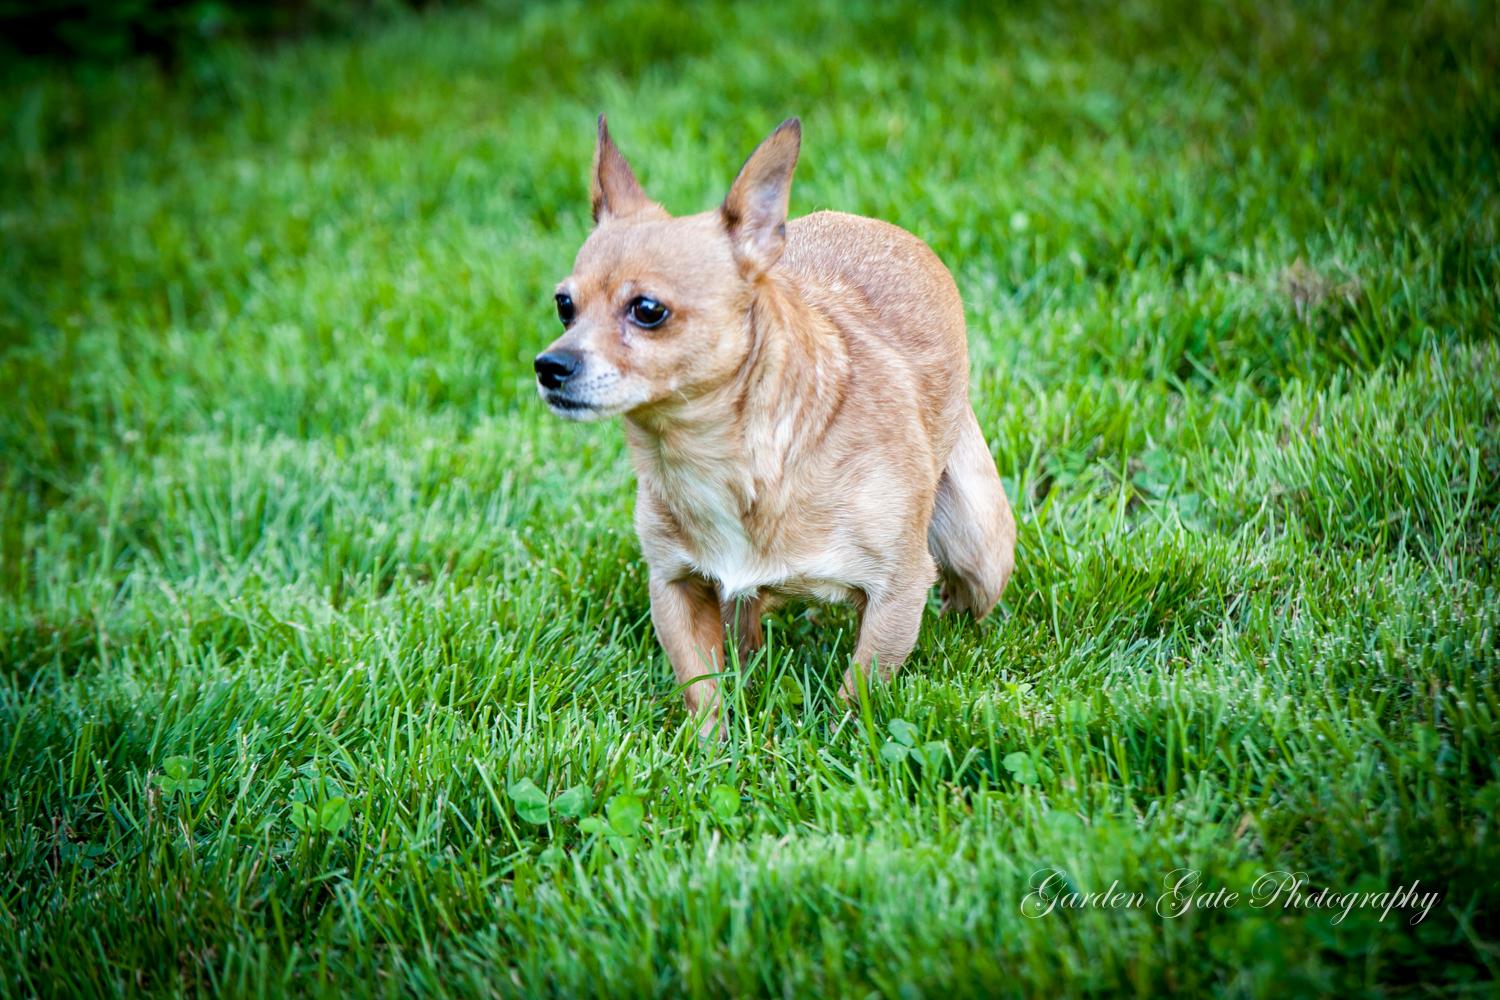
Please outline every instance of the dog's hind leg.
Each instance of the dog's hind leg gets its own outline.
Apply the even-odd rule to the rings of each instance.
[[[737,649],[740,666],[747,664],[762,647],[764,641],[762,625],[762,615],[771,608],[772,603],[765,594],[758,593],[753,595],[725,601],[721,605],[721,612],[726,632]]]
[[[852,664],[846,672],[839,694],[846,704],[857,704],[861,674],[867,683],[876,678],[888,682],[901,667],[917,640],[927,595],[935,575],[933,562],[928,553],[918,550],[904,572],[887,587],[873,593],[865,593],[857,604],[861,606],[861,621]]]
[[[1015,521],[994,463],[972,408],[966,409],[955,445],[939,482],[934,510],[928,529],[928,547],[940,569],[944,610],[969,610],[976,619],[985,616],[998,601],[1014,569]]]

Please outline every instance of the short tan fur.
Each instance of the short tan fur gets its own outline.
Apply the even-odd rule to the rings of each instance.
[[[863,668],[893,676],[916,642],[928,589],[940,578],[945,607],[983,616],[995,606],[1013,570],[1015,531],[1013,515],[968,397],[967,341],[962,302],[949,272],[923,241],[890,223],[832,211],[786,221],[801,136],[799,120],[783,122],[747,160],[719,209],[674,218],[645,194],[600,117],[591,186],[595,226],[557,292],[567,329],[537,360],[539,391],[553,411],[572,420],[621,415],[638,478],[635,523],[647,564],[654,627],[704,735],[724,730],[715,674],[722,669],[726,625],[734,629],[743,656],[761,643],[761,615],[788,596],[854,603],[862,616],[856,648],[840,694],[852,701]]]

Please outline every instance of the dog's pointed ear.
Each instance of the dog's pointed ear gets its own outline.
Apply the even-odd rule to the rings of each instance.
[[[605,116],[600,114],[597,126],[597,140],[591,176],[591,198],[593,218],[597,224],[608,218],[623,218],[649,208],[659,208],[645,193],[625,159],[613,142],[608,131]]]
[[[747,277],[756,277],[774,265],[784,249],[786,222],[792,178],[800,150],[801,120],[794,117],[785,121],[757,147],[741,169],[721,208],[723,222],[731,240],[735,256]]]

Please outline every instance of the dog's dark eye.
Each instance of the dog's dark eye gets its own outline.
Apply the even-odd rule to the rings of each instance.
[[[565,327],[574,320],[575,309],[574,304],[570,296],[565,293],[556,293],[555,299],[558,316]]]
[[[669,314],[669,310],[659,302],[649,297],[642,296],[634,299],[628,306],[627,314],[633,323],[644,328],[655,328],[665,321]]]

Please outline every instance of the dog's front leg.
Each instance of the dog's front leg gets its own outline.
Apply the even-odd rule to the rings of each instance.
[[[907,576],[889,588],[866,596],[853,662],[845,675],[839,694],[845,704],[854,705],[858,702],[858,685],[861,674],[870,682],[870,667],[873,663],[880,680],[889,681],[897,672],[916,643],[928,590],[934,578],[935,569],[929,558],[924,568]]]
[[[724,734],[717,680],[711,676],[722,669],[724,632],[717,595],[712,585],[699,578],[670,579],[653,575],[649,584],[652,620],[659,640],[671,663],[678,683],[683,686],[688,713],[700,721],[700,738]]]

